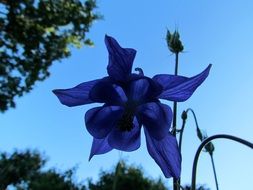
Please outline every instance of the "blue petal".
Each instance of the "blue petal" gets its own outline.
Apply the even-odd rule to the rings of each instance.
[[[116,149],[124,151],[133,151],[139,148],[141,143],[140,142],[140,129],[141,129],[138,123],[136,118],[135,118],[133,123],[134,125],[133,129],[130,131],[123,131],[118,128],[114,128],[111,132],[108,137],[108,142],[110,146]]]
[[[128,93],[128,97],[132,100],[136,100],[136,101],[140,100],[144,100],[148,94],[149,90],[149,81],[145,79],[137,79],[139,80],[135,80],[130,83],[130,85],[127,95]]]
[[[76,106],[91,103],[93,103],[94,102],[90,99],[89,94],[90,91],[99,80],[100,82],[100,79],[96,80],[82,83],[72,88],[66,89],[57,89],[53,90],[53,93],[57,96],[61,103],[67,106]]]
[[[154,139],[159,140],[163,139],[165,137],[169,130],[171,125],[172,117],[172,113],[171,108],[167,105],[157,102],[150,102],[152,103],[147,103],[142,105],[137,108],[137,116],[139,121],[143,124],[145,128]]]
[[[139,101],[137,102],[142,102],[142,103],[150,100],[156,98],[158,94],[160,94],[162,90],[161,85],[155,82],[151,79],[147,77],[142,77],[144,78],[138,78],[129,82],[129,86],[126,90],[126,93],[130,100]]]
[[[93,108],[87,111],[85,115],[85,121],[86,127],[88,131],[94,138],[98,139],[102,139],[106,137],[112,130],[116,125],[123,112],[123,110],[121,107],[117,106],[106,106],[102,107],[99,107]]]
[[[172,136],[168,131],[166,137],[161,140],[157,140],[151,136],[151,135],[148,130],[145,129],[146,142],[148,151],[150,155],[155,161],[158,164],[165,176],[165,177],[169,178],[171,177],[178,178],[180,177],[181,169],[181,156],[178,147],[176,137]]]
[[[95,84],[93,88],[90,90],[90,94],[89,95],[91,100],[92,100],[95,102],[106,103],[112,105],[120,105],[124,102],[127,101],[127,98],[122,88],[121,87],[114,84],[109,80],[105,78]]]
[[[108,139],[107,137],[103,139],[97,139],[93,138],[92,146],[91,149],[90,153],[89,160],[91,160],[91,158],[95,155],[103,154],[108,152],[112,150],[114,148],[110,147],[110,145],[108,143]]]
[[[157,97],[164,99],[174,101],[178,101],[178,102],[187,100],[202,83],[207,77],[209,73],[211,67],[211,63],[203,72],[193,77],[189,78],[181,76],[177,76],[164,74],[157,75],[152,78],[161,85],[163,86],[163,92]]]
[[[126,81],[129,75],[131,74],[132,66],[136,54],[136,50],[129,48],[122,48],[115,39],[111,37],[106,35],[105,37],[105,41],[109,54],[109,63],[107,67],[107,71],[110,77],[117,81]]]

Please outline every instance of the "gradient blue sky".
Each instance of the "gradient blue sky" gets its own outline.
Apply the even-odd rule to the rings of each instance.
[[[70,108],[61,105],[50,90],[57,88],[68,88],[85,81],[100,78],[106,75],[106,68],[108,61],[108,56],[104,41],[104,35],[107,34],[115,37],[123,47],[131,47],[137,49],[137,55],[133,67],[141,67],[147,76],[152,76],[159,73],[173,73],[174,67],[174,58],[168,51],[165,41],[166,29],[179,29],[185,48],[185,53],[180,55],[180,61],[179,74],[187,76],[192,76],[201,72],[209,63],[213,64],[209,77],[188,101],[179,104],[179,113],[189,107],[193,108],[197,115],[200,127],[210,135],[224,133],[238,136],[253,142],[253,119],[252,115],[253,99],[253,92],[252,88],[253,80],[252,68],[253,54],[253,2],[249,0],[234,1],[224,0],[201,0],[185,1],[181,0],[153,1],[136,0],[106,1],[98,0],[98,12],[104,15],[104,20],[96,21],[88,36],[96,43],[93,48],[85,47],[79,50],[73,49],[71,57],[59,63],[55,63],[50,69],[51,77],[45,81],[37,84],[32,92],[17,100],[17,108],[8,111],[0,116],[0,151],[12,151],[16,149],[35,148],[46,153],[49,159],[48,167],[54,166],[61,169],[66,169],[78,164],[78,179],[89,177],[96,179],[101,168],[106,170],[111,168],[122,157],[127,159],[129,163],[143,166],[144,170],[147,175],[155,178],[160,176],[165,180],[159,168],[147,153],[144,136],[142,136],[142,145],[139,150],[131,153],[121,153],[113,151],[105,155],[96,156],[88,163],[88,158],[92,139],[85,128],[83,117],[88,109],[97,105],[92,105]],[[218,140],[214,142],[216,150],[214,156],[216,163],[220,189],[249,189],[253,179],[253,152],[248,148],[226,140]],[[199,142],[195,134],[195,127],[191,115],[187,122],[183,143],[182,184],[190,183],[193,158]],[[215,190],[214,180],[209,157],[206,153],[202,153],[199,163],[197,182],[206,185]],[[165,183],[170,187],[173,179],[168,179]],[[179,118],[178,125],[182,124]]]

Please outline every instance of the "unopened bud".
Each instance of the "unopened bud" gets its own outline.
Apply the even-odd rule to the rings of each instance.
[[[201,142],[202,141],[205,139],[205,136],[203,135],[201,130],[197,127],[197,135]]]
[[[187,112],[184,110],[181,115],[182,120],[184,120],[184,122],[187,118]]]
[[[212,142],[210,142],[205,146],[205,150],[211,155],[212,155],[215,149],[215,148]]]
[[[172,35],[168,29],[167,32],[166,39],[169,50],[173,53],[177,53],[178,55],[178,53],[183,51],[184,48],[180,39],[180,35],[178,31],[175,31]]]

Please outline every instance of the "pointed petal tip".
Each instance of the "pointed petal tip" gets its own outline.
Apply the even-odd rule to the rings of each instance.
[[[208,71],[209,69],[209,72],[212,66],[212,64],[210,63],[207,68]]]
[[[168,134],[167,137],[162,140],[158,141],[150,136],[149,132],[144,128],[144,130],[146,138],[146,143],[148,151],[150,155],[155,161],[158,165],[166,178],[175,177],[173,178],[178,178],[180,177],[181,169],[181,155],[179,151],[176,138],[171,135]]]
[[[131,73],[132,69],[133,62],[137,51],[131,48],[124,48],[119,44],[117,40],[110,36],[106,35],[105,36],[105,44],[109,54],[109,62],[107,66],[107,69],[108,75],[116,81],[126,81]]]
[[[74,105],[70,104],[68,100],[67,102],[67,100],[64,96],[63,90],[64,91],[63,89],[55,89],[51,91],[54,93],[52,94],[56,95],[56,96],[60,102],[62,104],[68,107],[72,107],[76,105]]]
[[[106,43],[110,40],[113,40],[111,39],[115,40],[112,36],[105,34],[105,35],[104,39]]]
[[[53,91],[52,89],[52,93],[56,95],[57,96],[58,89],[54,89]]]
[[[156,81],[163,86],[163,91],[159,96],[159,98],[168,100],[173,101],[181,102],[185,101],[190,98],[195,91],[206,79],[209,75],[212,64],[210,64],[200,73],[190,78],[182,76],[166,75],[167,74],[155,75],[152,79]]]
[[[52,90],[52,92],[55,96],[56,94],[56,96],[60,102],[62,104],[69,107],[72,107],[70,106],[65,102],[63,98],[61,98],[61,91],[63,90],[59,89],[56,89]]]
[[[62,90],[60,89],[56,89],[52,90],[52,92],[59,100],[60,101],[61,101],[60,97],[61,93]]]
[[[207,79],[207,75],[208,76],[210,71],[212,67],[212,64],[211,63],[199,74],[195,76],[202,76],[200,75],[206,76]],[[193,77],[192,76],[192,78],[193,78]],[[204,80],[205,80],[205,79],[204,78]]]
[[[199,75],[204,74],[203,76],[206,75],[206,79],[209,74],[209,73],[212,67],[212,64],[211,63],[206,68],[204,71],[202,71],[202,73],[199,74]],[[205,73],[205,74],[204,73]],[[204,80],[205,80],[205,79]]]
[[[87,104],[95,102],[91,100],[89,96],[90,91],[99,80],[100,82],[100,79],[96,79],[98,80],[95,80],[84,82],[74,87],[66,89],[56,89],[52,90],[52,91],[58,98],[62,104],[67,106],[70,107],[82,105]]]
[[[88,160],[90,162],[94,155],[92,154],[90,154]]]
[[[108,141],[107,143],[107,138],[103,139],[95,139],[94,137],[90,153],[89,158],[88,160],[90,161],[94,156],[95,155],[106,154],[104,153],[110,152],[113,148],[109,146]]]

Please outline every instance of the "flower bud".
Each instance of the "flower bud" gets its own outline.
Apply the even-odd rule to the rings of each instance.
[[[184,122],[187,118],[187,112],[184,110],[181,115],[182,120],[184,120]]]
[[[172,35],[168,29],[167,32],[166,39],[169,50],[173,53],[176,53],[177,54],[183,51],[184,48],[181,41],[180,40],[180,36],[178,32],[179,31],[175,31]]]
[[[212,142],[210,142],[206,145],[205,146],[205,150],[211,155],[212,155],[215,149],[215,148]]]
[[[215,148],[212,142],[209,142],[209,143],[204,146],[206,147],[204,147],[206,152],[207,152],[211,155],[212,155],[215,149]],[[203,131],[201,131],[198,127],[197,129],[197,135],[201,142],[208,138],[207,134]]]
[[[201,142],[202,141],[205,139],[205,135],[201,134],[203,133],[197,126],[197,135]]]

